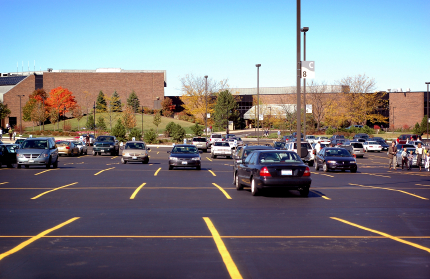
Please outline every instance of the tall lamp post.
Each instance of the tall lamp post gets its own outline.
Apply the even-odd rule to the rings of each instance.
[[[207,108],[208,104],[207,99],[207,81],[208,75],[206,75],[205,77],[204,75],[205,81],[205,133],[207,138],[207,113],[208,115]]]
[[[428,136],[429,132],[429,122],[428,124],[429,120],[428,122],[429,116],[429,88],[430,82],[425,82],[425,83],[427,86],[427,105],[426,103],[427,107],[427,122],[426,120],[427,124],[427,141],[429,138]]]
[[[269,115],[269,124],[268,122],[269,126],[268,128],[270,131],[271,125],[271,109],[273,108],[269,107],[268,108],[270,112]]]
[[[20,99],[20,125],[19,130],[21,134],[22,132],[22,114],[21,101],[21,97],[23,97],[26,95],[17,95]]]
[[[142,105],[141,109],[142,117],[142,121],[141,130],[143,136],[143,120],[144,108]]]
[[[226,135],[226,137],[229,133],[229,127],[228,112],[229,114],[228,101],[226,104],[226,119],[227,117],[226,121],[227,119]]]
[[[303,123],[303,129],[304,141],[306,137],[306,78],[303,79],[304,97],[304,109],[303,118],[304,116]],[[309,31],[309,27],[303,27],[302,29],[301,27],[301,32],[305,33],[304,34],[304,60],[302,61],[306,61],[306,32]]]
[[[296,73],[297,101],[296,111],[297,117],[297,136],[296,134],[297,142],[297,153],[301,158],[301,110],[300,112],[301,106],[301,50],[301,12],[301,0],[296,0],[297,7],[296,8],[296,20],[297,18],[296,27],[296,67],[297,75]]]
[[[66,120],[65,114],[66,110],[66,106],[64,106],[63,109],[63,120],[64,118],[63,127],[63,131],[65,131],[65,118]]]
[[[94,138],[96,138],[96,119],[95,121],[96,113],[96,106],[94,101],[93,111],[94,109]]]
[[[261,64],[256,64],[257,70],[257,142],[258,140],[257,144],[259,145],[259,115],[260,117],[259,110],[259,67],[261,67]]]

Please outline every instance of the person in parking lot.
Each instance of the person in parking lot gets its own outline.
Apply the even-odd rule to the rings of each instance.
[[[422,160],[424,152],[424,148],[422,148],[421,143],[418,143],[418,147],[416,148],[417,160],[417,166],[419,166],[419,170],[421,171],[422,167]]]
[[[412,169],[413,159],[413,152],[411,149],[410,152],[408,155],[408,160],[409,164],[408,165],[408,170],[411,170]]]
[[[425,169],[428,171],[430,171],[430,153],[429,153],[430,151],[428,146],[424,151],[425,151],[425,156],[424,154],[425,162]]]
[[[321,149],[321,144],[319,140],[315,146],[316,154],[318,154],[319,153]]]
[[[402,162],[402,171],[404,168],[405,165],[408,170],[408,157],[407,148],[404,148],[404,149],[401,154]]]
[[[396,164],[394,160],[396,160],[397,147],[395,145],[395,141],[393,141],[392,144],[392,146],[390,146],[388,151],[389,163],[389,169],[392,169],[392,166],[395,171],[396,169]]]
[[[279,141],[280,139],[281,133],[279,129],[277,133],[278,139]]]

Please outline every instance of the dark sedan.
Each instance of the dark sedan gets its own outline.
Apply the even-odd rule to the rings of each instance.
[[[93,145],[93,156],[100,155],[104,153],[108,153],[113,156],[118,156],[119,154],[119,145],[118,141],[115,136],[98,136],[96,140]]]
[[[184,145],[176,145],[171,151],[167,151],[167,153],[170,153],[169,162],[169,170],[171,170],[175,167],[194,167],[198,170],[202,169],[201,168],[201,158],[200,154],[203,151],[199,151],[196,146],[183,144]]]
[[[273,147],[277,150],[285,149],[284,148],[286,143],[285,142],[281,142],[277,141],[278,142],[274,142]]]
[[[12,168],[14,164],[18,163],[17,162],[16,153],[19,148],[19,145],[15,144],[1,144],[0,147],[0,167],[1,169],[2,165],[7,165],[7,167]]]
[[[339,169],[342,171],[349,170],[354,173],[357,172],[357,164],[355,158],[346,149],[342,148],[323,148],[317,155],[315,161],[315,170],[319,170],[320,167],[322,167],[324,172],[326,172],[330,170],[334,170]]]
[[[267,150],[255,150],[249,154],[244,161],[238,165],[237,174],[235,177],[236,190],[242,190],[244,186],[250,186],[252,195],[254,196],[260,194],[264,189],[271,188],[281,188],[291,190],[298,190],[301,196],[308,196],[311,183],[310,170],[295,152],[289,151]]]

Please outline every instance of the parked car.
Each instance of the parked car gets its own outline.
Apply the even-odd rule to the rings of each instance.
[[[353,173],[357,172],[357,164],[355,159],[346,149],[342,148],[324,148],[316,155],[315,166],[315,170],[318,171],[322,166],[323,172],[327,172],[330,170],[334,170],[339,169],[343,171],[349,170]]]
[[[358,128],[363,128],[363,125],[352,125],[348,127],[345,129]]]
[[[72,142],[70,141],[57,141],[56,143],[58,150],[58,154],[59,156],[63,155],[68,156],[79,156],[80,152],[79,148]]]
[[[103,153],[109,153],[110,155],[117,156],[119,155],[119,145],[118,141],[115,136],[98,136],[93,146],[93,153],[92,151],[93,156],[100,155]]]
[[[232,154],[232,150],[229,143],[225,141],[221,142],[218,141],[213,144],[211,148],[211,158],[216,158],[219,156],[224,156],[227,158],[231,158]]]
[[[225,139],[234,138],[237,136],[233,134],[226,134],[225,137]]]
[[[208,139],[205,137],[194,137],[192,140],[192,144],[196,146],[199,150],[205,150],[203,151],[207,152],[209,147]]]
[[[412,166],[417,166],[417,158],[416,149],[414,148],[407,148],[407,152],[409,155],[410,151],[412,151],[413,157]],[[403,150],[404,149],[398,149],[397,153],[396,154],[396,166],[401,166],[402,164],[402,159],[401,154]],[[424,166],[425,162],[424,155],[422,158],[421,166]]]
[[[243,142],[241,138],[235,138],[231,137],[225,140],[228,144],[229,143],[231,149],[236,149],[239,145],[243,145]]]
[[[242,190],[244,186],[250,186],[252,195],[255,196],[261,193],[264,189],[271,188],[279,188],[299,191],[301,196],[308,196],[312,180],[309,167],[305,165],[299,156],[295,152],[276,150],[256,150],[251,153],[243,162],[238,165],[235,177],[236,190]]]
[[[329,145],[331,142],[329,138],[328,137],[320,136],[321,137],[317,137],[315,141],[315,143],[320,142],[322,144],[324,144]]]
[[[275,141],[273,145],[274,148],[278,150],[283,149],[284,149],[286,143],[284,142],[279,141]]]
[[[55,168],[59,167],[58,166],[58,150],[55,141],[51,138],[30,138],[25,140],[22,144],[21,148],[17,150],[17,167],[20,168],[23,164],[27,169],[31,165],[44,165],[49,169],[51,165]]]
[[[415,145],[413,146],[418,147],[418,145],[420,142],[422,147],[423,147],[427,145],[423,143],[425,142],[419,141],[412,141],[407,144]]]
[[[282,137],[281,141],[287,142],[292,140],[293,138],[293,136],[291,135],[286,135]]]
[[[349,144],[352,148],[352,155],[353,153],[356,157],[360,157],[363,158],[365,153],[365,149],[364,148],[363,143],[359,142],[349,142]],[[341,147],[343,147],[342,145]]]
[[[418,135],[412,134],[403,134],[399,136],[396,140],[397,144],[407,144],[409,140],[410,141],[413,141],[418,139]]]
[[[378,142],[374,141],[367,141],[363,143],[363,146],[366,152],[373,151],[373,152],[377,151],[378,152],[382,151],[382,147]]]
[[[342,135],[334,135],[330,138],[329,138],[332,143],[334,141],[332,140],[340,139],[344,139],[346,138]]]
[[[234,180],[232,181],[235,181],[237,172],[237,169],[238,165],[242,163],[248,157],[251,152],[258,150],[276,150],[271,146],[247,145],[248,146],[244,146],[234,157],[233,163],[233,172]]]
[[[19,145],[17,144],[0,144],[0,167],[1,169],[2,165],[7,165],[8,168],[13,168],[13,165],[17,163],[17,150],[19,149]]]
[[[15,144],[18,144],[20,146],[25,140],[25,138],[20,138],[15,140]]]
[[[356,139],[365,139],[365,140],[369,139],[370,136],[368,134],[364,133],[359,133],[355,134],[353,138]]]
[[[415,148],[415,146],[411,144],[397,144],[396,146],[397,150],[399,150],[405,148]]]
[[[314,156],[313,147],[307,142],[301,142],[301,147],[306,149],[307,150],[307,154],[306,156],[302,156],[302,160],[310,166],[313,166],[314,164]],[[285,145],[285,149],[291,151],[298,153],[297,152],[297,142],[290,142]]]
[[[313,135],[307,135],[306,138],[306,142],[307,140],[310,144],[315,143],[316,137]]]
[[[382,151],[388,151],[389,146],[383,138],[377,137],[372,138],[370,139],[377,142],[377,143],[381,145],[382,149]]]
[[[148,164],[149,160],[149,156],[148,151],[149,153],[150,148],[147,148],[146,144],[142,141],[127,141],[122,152],[121,161],[122,164],[126,164],[128,162],[141,162],[144,164]]]
[[[212,146],[215,142],[222,141],[224,140],[221,134],[211,134],[210,138],[209,139],[209,146],[212,147]]]
[[[91,145],[92,147],[95,141],[96,140],[94,135],[93,134],[82,134],[83,138],[85,139],[87,135],[89,135],[89,143],[86,143],[88,147],[89,146]]]
[[[78,140],[69,140],[72,142],[79,148],[79,151],[80,155],[85,155],[83,154],[87,155],[88,154],[88,150],[87,146],[84,141]]]
[[[167,151],[167,153],[170,153],[169,160],[169,171],[176,167],[194,167],[198,170],[201,170],[201,158],[200,154],[203,151],[199,151],[196,146],[192,145],[183,144],[179,145],[175,145],[171,151]]]
[[[340,146],[341,145],[345,144],[346,140],[343,138],[344,139],[340,138],[338,139],[333,139],[331,142],[331,144]]]

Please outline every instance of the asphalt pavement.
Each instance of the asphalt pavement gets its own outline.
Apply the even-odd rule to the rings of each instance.
[[[35,167],[28,169],[0,168],[0,278],[430,278],[430,172],[387,170],[388,160],[385,153],[367,153],[364,159],[358,158],[358,173],[311,171],[313,180],[309,197],[303,199],[297,191],[268,191],[262,196],[252,196],[248,187],[238,192],[232,183],[232,159],[210,159],[210,153],[202,153],[202,170],[186,169],[168,170],[166,147],[151,147],[149,164],[135,163],[121,164],[118,156],[99,156],[61,157],[58,170]]]

